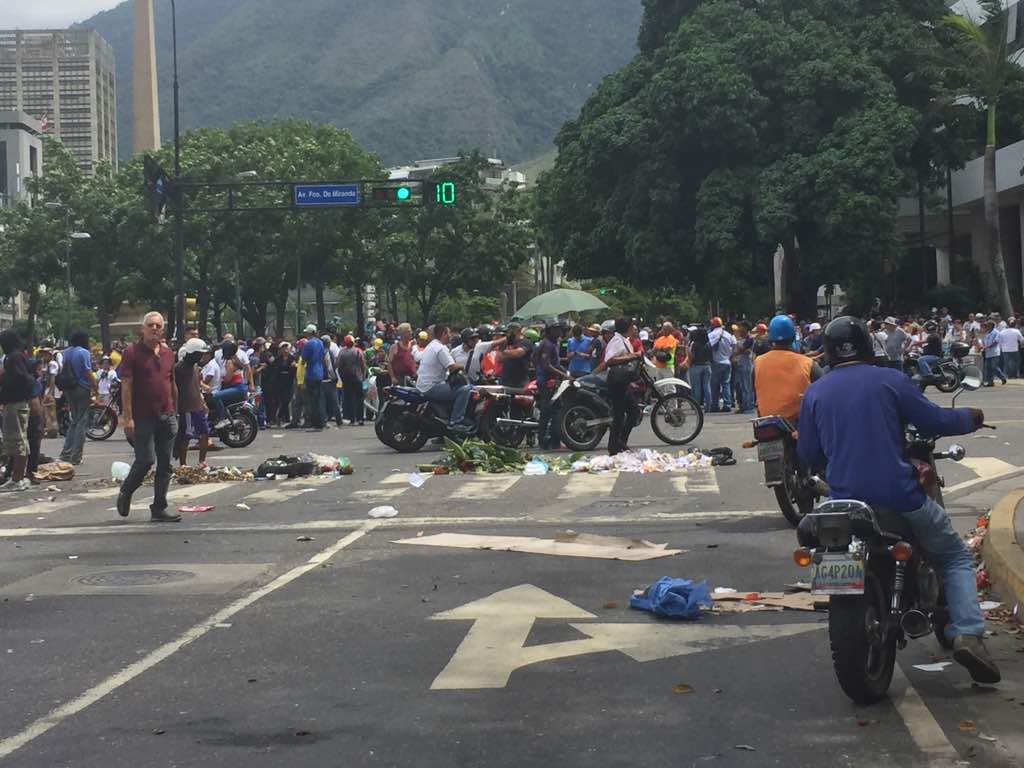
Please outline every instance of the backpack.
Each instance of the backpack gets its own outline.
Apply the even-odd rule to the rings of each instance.
[[[55,378],[55,383],[58,388],[65,392],[72,390],[78,386],[78,380],[71,368],[70,360],[65,356],[64,363],[60,368]]]

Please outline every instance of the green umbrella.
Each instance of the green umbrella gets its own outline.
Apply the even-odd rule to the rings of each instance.
[[[526,320],[534,318],[551,318],[570,313],[577,313],[593,310],[608,309],[607,305],[592,294],[579,290],[559,288],[537,296],[518,309],[513,318],[519,320]]]

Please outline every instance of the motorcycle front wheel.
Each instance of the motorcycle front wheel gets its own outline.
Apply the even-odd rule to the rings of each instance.
[[[564,442],[574,451],[580,452],[593,450],[600,442],[604,436],[606,428],[602,426],[590,426],[585,423],[600,418],[590,406],[582,403],[572,403],[562,411],[561,420],[561,429]]]
[[[243,410],[231,417],[231,424],[227,427],[218,431],[219,438],[225,445],[231,448],[244,448],[251,444],[256,438],[258,431],[258,422],[254,413],[247,410]]]
[[[425,432],[407,429],[402,426],[403,416],[402,409],[389,407],[384,417],[380,421],[380,427],[377,434],[382,443],[401,453],[412,453],[420,450],[427,441],[428,437]]]
[[[894,668],[897,640],[896,631],[886,631],[886,623],[889,611],[888,591],[876,573],[868,569],[865,575],[865,590],[863,595],[832,595],[829,606],[829,636],[834,668],[839,684],[846,695],[859,705],[867,705],[875,703],[884,697],[891,683]]]
[[[118,416],[115,410],[109,406],[98,405],[90,407],[87,424],[86,436],[92,441],[103,441],[109,439],[117,429],[118,423]]]
[[[955,372],[948,369],[943,368],[938,371],[938,378],[935,385],[940,392],[948,394],[956,392],[960,385],[960,378]]]
[[[692,442],[702,431],[704,420],[703,411],[696,401],[688,396],[675,393],[659,399],[654,406],[651,416],[651,425],[658,438],[669,445],[682,445]]]

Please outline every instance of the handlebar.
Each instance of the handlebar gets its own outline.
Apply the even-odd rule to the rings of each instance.
[[[981,428],[989,429],[992,430],[996,430],[997,428],[996,426],[985,423],[981,424]]]

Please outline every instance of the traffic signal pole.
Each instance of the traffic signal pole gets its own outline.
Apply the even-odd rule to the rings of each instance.
[[[179,182],[181,171],[180,109],[179,104],[179,86],[176,39],[176,11],[175,0],[171,0],[172,18],[173,89],[174,135],[174,194],[175,202],[174,225],[175,290],[176,294],[176,337],[181,344],[184,340],[185,318],[184,254],[184,198],[183,189]]]

